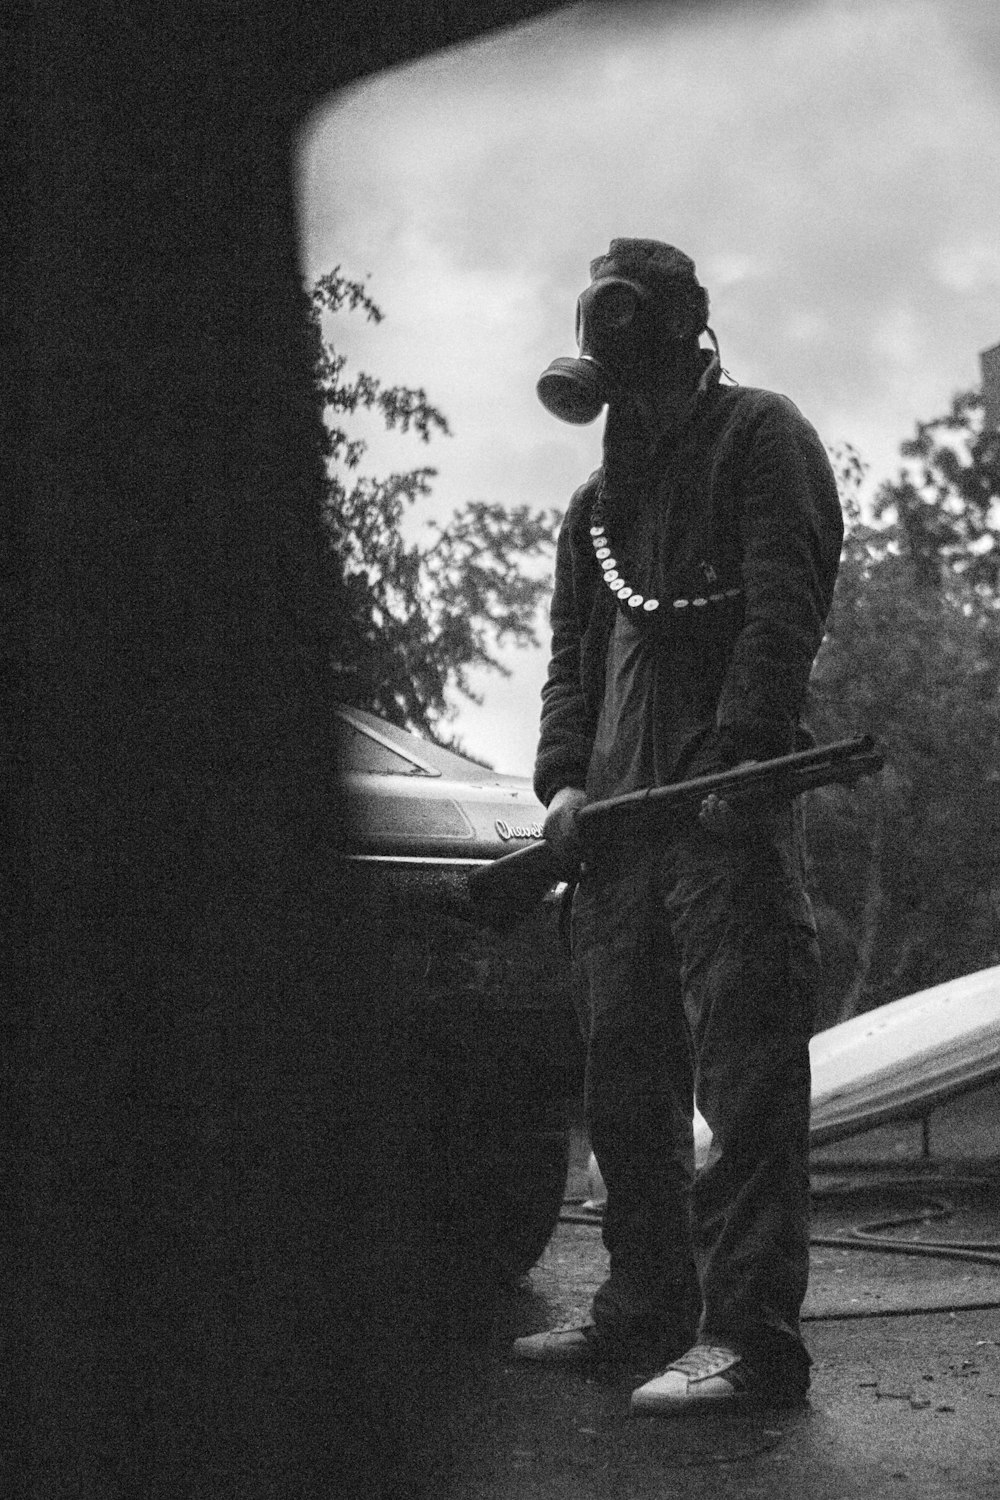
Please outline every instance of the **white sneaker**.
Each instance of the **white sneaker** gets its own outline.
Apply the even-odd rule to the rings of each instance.
[[[678,1415],[734,1402],[746,1392],[746,1371],[739,1354],[725,1346],[696,1344],[685,1354],[670,1364],[664,1372],[637,1388],[631,1398],[630,1410],[632,1415]]]
[[[696,1344],[658,1375],[634,1390],[631,1401],[631,1414],[673,1416],[750,1402],[773,1408],[800,1406],[807,1398],[809,1377],[790,1365],[784,1370],[772,1362],[767,1371],[751,1368],[730,1346]]]
[[[617,1346],[610,1346],[601,1337],[593,1324],[563,1325],[550,1330],[516,1339],[511,1349],[516,1358],[557,1363],[592,1363],[627,1360],[629,1354]]]

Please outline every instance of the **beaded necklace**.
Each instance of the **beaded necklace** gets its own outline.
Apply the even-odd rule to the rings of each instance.
[[[603,497],[600,490],[591,508],[590,521],[590,534],[596,557],[602,570],[605,584],[622,602],[633,608],[641,608],[648,613],[659,609],[659,599],[643,596],[627,582],[620,571],[618,563],[612,553],[606,529]]]
[[[603,496],[599,491],[592,506],[590,516],[590,538],[606,585],[619,602],[633,609],[640,609],[645,613],[652,613],[660,608],[661,602],[658,598],[644,595],[633,587],[624,577],[612,552],[606,526]],[[670,600],[673,610],[679,611],[692,607],[697,609],[739,597],[743,589],[734,587],[690,598],[683,597]],[[707,564],[703,564],[708,584],[716,581],[714,570]]]

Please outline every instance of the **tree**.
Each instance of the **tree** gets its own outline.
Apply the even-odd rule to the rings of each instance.
[[[1000,622],[998,594],[996,439],[980,431],[978,399],[971,393],[955,397],[949,417],[918,425],[916,437],[901,446],[910,465],[877,492],[874,524],[865,523],[856,496],[863,469],[853,450],[841,451],[836,464],[849,525],[830,625],[813,677],[814,716],[823,738],[869,730],[887,750],[884,775],[849,794],[833,790],[814,796],[812,808],[813,883],[823,908],[834,912],[839,933],[849,937],[854,963],[837,1002],[841,1017],[1000,960],[1000,928],[993,893],[1000,824],[997,783],[1000,749]]]
[[[429,495],[436,469],[425,465],[377,479],[359,473],[368,445],[349,432],[346,420],[360,409],[375,412],[387,429],[413,433],[425,444],[435,435],[450,435],[447,421],[421,387],[389,386],[363,370],[349,377],[346,358],[323,333],[323,318],[360,309],[374,323],[385,316],[360,281],[347,278],[338,266],[317,281],[310,295],[317,385],[327,418],[325,516],[333,553],[340,559],[343,628],[336,668],[341,699],[370,708],[397,724],[442,736],[443,724],[452,716],[451,691],[480,702],[471,684],[472,670],[483,667],[510,675],[497,650],[506,643],[538,645],[537,611],[549,588],[548,576],[531,566],[550,555],[558,522],[557,512],[472,500],[454,511],[446,524],[426,520],[421,541],[406,541],[401,528],[405,513],[416,501]]]
[[[894,480],[881,485],[875,500],[875,516],[896,527],[900,551],[909,559],[920,584],[953,596],[958,589],[966,602],[991,610],[997,607],[1000,566],[1000,433],[986,428],[982,420],[983,397],[975,390],[955,394],[948,415],[916,424],[915,436],[902,444],[900,450],[907,463]]]

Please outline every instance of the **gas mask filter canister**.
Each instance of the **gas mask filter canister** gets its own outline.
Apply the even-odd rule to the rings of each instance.
[[[647,292],[635,283],[618,277],[606,277],[589,286],[578,300],[576,326],[579,357],[556,357],[540,377],[536,389],[543,406],[558,419],[578,425],[594,422],[619,385],[626,384],[640,372],[644,354],[648,356],[654,333]]]

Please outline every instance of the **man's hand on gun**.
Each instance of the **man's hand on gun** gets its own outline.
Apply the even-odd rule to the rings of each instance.
[[[551,848],[561,879],[571,880],[576,878],[583,859],[583,849],[577,822],[577,814],[587,801],[586,793],[581,788],[565,787],[556,793],[550,802],[543,828],[543,838]]]
[[[721,838],[730,828],[732,823],[732,810],[727,800],[713,792],[702,801],[698,816],[698,820],[702,827]],[[740,762],[733,770],[742,770],[760,763],[756,760],[751,759]]]

